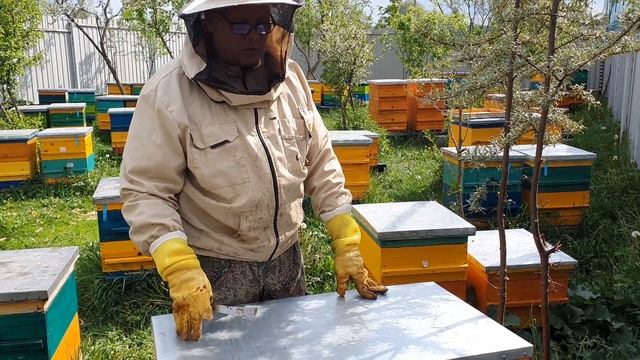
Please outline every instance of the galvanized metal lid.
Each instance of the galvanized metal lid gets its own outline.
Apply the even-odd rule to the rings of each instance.
[[[533,345],[434,283],[424,283],[389,286],[388,293],[372,301],[359,297],[355,291],[348,291],[344,299],[332,293],[280,299],[258,303],[258,316],[253,322],[215,312],[213,321],[204,321],[202,336],[199,341],[182,341],[176,336],[175,321],[172,314],[151,317],[155,353],[158,360],[239,359],[282,359],[293,360],[322,359],[425,359],[434,360],[467,359],[505,359],[528,358],[533,357]]]
[[[67,92],[72,93],[88,93],[93,94],[97,91],[95,89],[91,88],[79,88],[77,89],[68,89]]]
[[[24,113],[38,113],[47,112],[50,105],[27,105],[23,106],[18,106],[17,108],[19,112]]]
[[[21,130],[0,130],[0,142],[9,142],[26,141],[31,139],[35,137],[38,132],[38,129],[23,129]]]
[[[103,95],[99,96],[96,96],[96,101],[137,101],[139,97],[139,95]]]
[[[500,118],[504,120],[505,115],[504,111],[477,111],[473,112],[462,112],[462,118],[466,121],[473,119],[491,119]],[[453,110],[449,110],[449,112],[457,121],[459,118],[458,111]]]
[[[415,202],[407,202],[353,205],[352,210],[353,217],[373,236],[379,240],[402,240],[420,238],[439,238],[444,237],[467,236],[475,234],[476,230],[475,226],[466,221],[442,205],[434,201],[419,201]]]
[[[381,136],[377,133],[371,131],[363,130],[334,130],[329,132],[332,134],[350,134],[359,135],[367,137],[371,139],[376,139],[380,137]]]
[[[57,93],[65,92],[66,94],[67,90],[66,88],[45,88],[41,89],[37,89],[38,92],[59,92]]]
[[[432,78],[421,78],[419,79],[411,79],[410,82],[418,84],[443,84],[448,82],[449,81],[448,79]]]
[[[542,153],[543,161],[568,161],[591,160],[595,160],[597,156],[595,153],[589,152],[578,148],[563,144],[556,144],[554,145],[549,145],[544,148]],[[522,153],[527,156],[528,160],[535,160],[536,145],[518,145],[514,146],[514,150]]]
[[[539,270],[541,265],[538,253],[533,236],[530,232],[524,229],[511,229],[506,230],[507,252],[507,270]],[[499,271],[500,261],[500,254],[499,235],[498,230],[491,230],[489,231],[478,231],[475,236],[469,237],[468,244],[468,254],[472,257],[483,267],[486,272],[495,272]],[[577,261],[566,253],[560,251],[550,255],[550,263],[553,268],[557,268],[572,269],[576,267]]]
[[[52,128],[46,129],[38,133],[37,136],[39,138],[67,137],[72,136],[85,136],[93,132],[93,127],[61,127],[59,128]]]
[[[345,133],[335,133],[330,130],[329,134],[332,144],[332,145],[345,146],[370,145],[372,143],[372,139],[362,135]]]
[[[49,111],[62,110],[84,110],[86,107],[86,103],[82,102],[77,102],[79,103],[55,103],[50,105],[49,107]]]
[[[488,99],[494,100],[498,100],[502,101],[505,100],[506,96],[506,94],[494,93],[496,94],[489,94],[485,95],[485,98]]]
[[[135,108],[129,107],[131,108],[111,108],[108,110],[108,114],[128,114],[133,115]]]
[[[92,197],[94,204],[101,204],[103,205],[115,203],[122,203],[122,200],[120,196],[121,181],[120,177],[102,177]]]
[[[370,85],[405,85],[409,83],[409,81],[408,80],[398,79],[381,79],[379,80],[370,80],[366,82]]]
[[[58,285],[66,279],[79,256],[79,247],[29,249],[25,250],[10,250],[0,251],[0,295],[0,303],[11,303],[20,301],[47,300],[51,296]]]
[[[312,84],[319,84],[322,83],[318,80],[307,80],[307,83]]]
[[[462,147],[463,151],[461,158],[464,161],[480,160],[489,161],[502,161],[503,150],[495,146],[489,145],[484,146],[468,146]],[[511,162],[518,161],[523,161],[527,159],[525,155],[510,148],[509,157]],[[458,159],[458,156],[456,147],[444,147],[439,150],[445,155]]]

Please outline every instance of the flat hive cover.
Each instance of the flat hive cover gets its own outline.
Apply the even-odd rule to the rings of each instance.
[[[261,303],[258,318],[252,321],[216,314],[214,320],[204,322],[202,338],[197,342],[183,342],[176,337],[174,320],[171,314],[152,317],[152,324],[156,358],[160,360],[243,359],[474,359],[513,359],[532,356],[532,345],[434,283],[425,283],[391,286],[386,296],[381,296],[375,301],[360,299],[355,291],[349,291],[344,299],[332,293],[275,300]]]
[[[451,211],[435,201],[419,201],[413,202],[388,203],[355,205],[351,208],[353,215],[360,224],[378,240],[401,240],[421,238],[434,238],[468,236],[475,234],[475,227]]]
[[[73,266],[79,255],[79,247],[65,247],[61,248],[49,248],[0,251],[0,299],[0,303],[7,303],[32,300],[47,300],[60,282],[64,280],[64,277]]]
[[[563,144],[557,144],[553,145],[549,145],[544,148],[542,154],[544,161],[566,161],[589,160],[594,160],[597,156],[596,154],[578,148]],[[519,145],[514,147],[515,150],[524,154],[531,160],[535,160],[536,146],[534,145]]]
[[[135,108],[110,108],[108,111],[109,114],[133,114],[135,110]]]
[[[97,96],[96,99],[98,101],[137,101],[139,97],[138,95],[103,95],[101,96]]]
[[[120,177],[102,177],[92,197],[94,204],[102,204],[123,203],[120,195],[120,189],[121,185],[120,181]]]
[[[382,79],[378,80],[371,80],[366,82],[370,85],[406,85],[408,82],[408,80],[398,79]]]
[[[344,132],[340,133],[335,133],[330,130],[329,135],[333,146],[334,145],[368,145],[372,143],[372,139],[362,135],[347,133]]]
[[[358,135],[365,136],[372,139],[378,139],[380,135],[377,133],[371,131],[363,130],[334,130],[329,132],[331,133],[329,134],[353,134]]]
[[[537,249],[535,245],[533,235],[528,231],[524,229],[510,229],[506,230],[507,252],[507,265],[509,270],[539,270],[541,266]],[[472,257],[483,267],[486,272],[498,272],[500,263],[499,238],[498,230],[490,230],[488,231],[478,231],[475,236],[469,237],[468,244],[468,254]],[[551,269],[558,268],[575,268],[577,261],[566,253],[559,251],[550,256]]]
[[[22,113],[32,113],[47,112],[50,105],[26,105],[24,106],[18,106],[18,111]]]
[[[461,159],[467,161],[476,159],[490,161],[502,161],[503,150],[491,145],[485,146],[470,146],[462,147],[462,149],[466,151],[462,154]],[[527,159],[525,155],[510,148],[509,155],[510,161],[523,161]],[[443,154],[458,159],[457,151],[456,147],[444,147],[440,149]]]
[[[37,136],[40,138],[65,137],[74,136],[85,136],[89,134],[93,131],[93,127],[62,127],[58,128],[52,128],[46,129],[38,133]]]
[[[506,96],[506,94],[494,93],[496,94],[489,94],[485,95],[486,100],[487,99],[500,100],[505,100]]]
[[[36,91],[41,92],[67,92],[67,89],[65,88],[45,88],[43,89],[39,89]]]
[[[95,93],[95,89],[91,88],[80,88],[78,89],[68,89],[68,92],[73,93]]]
[[[441,84],[446,83],[449,81],[447,79],[435,78],[423,78],[419,79],[415,79],[410,81],[417,84]]]
[[[0,130],[0,142],[9,142],[26,141],[32,139],[38,133],[38,129],[24,129],[20,130]]]
[[[86,103],[82,102],[77,102],[79,103],[60,103],[52,104],[48,107],[50,111],[55,110],[72,110],[83,109],[86,107]]]

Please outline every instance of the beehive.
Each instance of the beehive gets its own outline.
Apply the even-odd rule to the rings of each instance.
[[[113,108],[108,111],[111,124],[111,140],[113,151],[117,154],[122,155],[126,142],[130,125],[134,114],[135,108]]]
[[[370,148],[373,142],[370,138],[362,135],[352,134],[348,132],[330,132],[330,136],[333,149],[341,165],[345,178],[345,187],[352,193],[353,199],[358,200],[363,199],[369,189],[370,181],[370,174],[369,170],[370,164]]]
[[[67,97],[67,89],[57,88],[59,89],[38,89],[38,96],[40,105],[46,105],[56,103],[66,103],[68,98]]]
[[[86,126],[85,103],[66,103],[64,104],[50,104],[48,111],[48,124],[50,128],[61,127],[82,127]]]
[[[37,135],[40,145],[40,153],[42,173],[45,180],[50,183],[53,182],[66,180],[69,176],[84,174],[93,171],[95,167],[95,157],[93,152],[92,127],[74,127],[70,128],[53,128],[44,130]]]
[[[434,281],[462,299],[466,299],[467,259],[467,244],[468,236],[475,234],[475,227],[437,202],[428,201],[426,202],[409,202],[354,205],[352,212],[361,229],[361,237],[360,250],[367,268],[374,279],[388,285]]]
[[[364,136],[372,140],[369,151],[370,167],[374,167],[374,166],[378,165],[379,149],[379,145],[380,135],[374,132],[365,130],[336,130],[329,133],[336,134],[348,134],[359,135]]]
[[[546,146],[543,150],[541,172],[538,187],[538,205],[540,209],[540,214],[548,223],[560,226],[576,226],[581,222],[584,211],[589,207],[592,165],[596,157],[596,154],[563,144]],[[535,145],[522,145],[514,147],[514,150],[523,153],[526,157],[523,173],[524,177],[523,186],[523,202],[529,204],[531,184],[530,180],[533,175],[533,170],[535,163]]]
[[[495,93],[493,94],[489,94],[485,95],[483,103],[483,106],[486,108],[497,109],[504,110],[505,106],[506,96],[505,94]]]
[[[360,84],[354,88],[352,92],[355,99],[356,100],[364,103],[369,102],[369,85],[365,83],[361,84]]]
[[[325,84],[322,84],[322,91],[321,89],[322,97],[322,106],[327,107],[335,107],[340,105],[338,99],[338,98],[333,89],[329,86]]]
[[[40,117],[44,120],[43,127],[48,121],[48,109],[50,105],[28,105],[24,106],[18,106],[17,108],[20,113],[25,116],[30,117]]]
[[[35,129],[28,129],[26,130],[0,130],[0,189],[18,185],[25,181],[34,177],[37,172],[37,160],[36,135],[39,131]]]
[[[142,255],[135,245],[129,238],[129,227],[121,212],[123,202],[120,196],[120,177],[101,178],[92,198],[96,206],[100,241],[101,263],[103,273],[109,278],[120,278],[124,276],[138,275],[149,269],[156,268],[151,256]]]
[[[68,89],[68,101],[71,103],[86,103],[85,111],[87,122],[92,123],[95,119],[97,110],[96,103],[96,98],[95,89]]]
[[[444,115],[445,105],[445,101],[443,100],[432,102],[425,102],[425,98],[431,94],[432,95],[443,92],[447,82],[447,79],[417,79],[411,81],[408,86],[408,100],[407,107],[408,125],[409,129],[419,131],[431,130],[432,131],[441,131],[445,129]]]
[[[399,80],[371,80],[368,82],[369,86],[369,108],[372,118],[382,127],[388,131],[393,132],[403,132],[409,130],[408,124],[407,101],[407,80]]]
[[[508,229],[506,233],[507,255],[507,275],[509,279],[507,283],[507,311],[520,317],[520,326],[530,325],[531,321],[539,316],[540,294],[540,275],[541,267],[538,253],[533,236],[529,231],[522,229]],[[479,310],[486,313],[494,311],[499,302],[499,272],[500,262],[499,235],[497,230],[478,231],[475,236],[469,237],[468,252],[469,271],[468,282],[475,290]],[[562,251],[550,255],[550,290],[549,297],[550,303],[564,303],[568,301],[568,286],[570,271],[576,267],[577,261]],[[533,318],[529,318],[528,314],[532,312]]]
[[[78,301],[76,277],[74,267],[79,255],[78,247],[65,248],[54,248],[0,251],[0,261],[2,268],[0,275],[0,359],[7,360],[38,359],[67,360],[80,360],[80,331],[78,313]]]
[[[132,88],[131,84],[127,83],[122,83],[121,81],[121,84],[124,90],[124,94],[122,92],[118,86],[117,83],[113,82],[108,82],[107,85],[107,94],[109,95],[132,95]]]
[[[502,160],[503,150],[492,146],[462,147],[463,153],[460,158],[455,147],[440,148],[444,156],[443,171],[443,191],[445,195],[445,205],[450,207],[454,204],[459,204],[459,197],[455,189],[461,190],[463,196],[465,215],[472,218],[484,218],[496,215],[499,193],[499,186],[502,174]],[[505,206],[505,213],[515,215],[521,209],[522,193],[522,187],[521,182],[523,165],[526,157],[519,152],[511,150],[509,155],[510,159],[509,166],[509,175],[507,185],[507,202]],[[483,186],[487,189],[486,198],[480,202],[483,212],[471,212],[469,201],[474,193]],[[458,186],[458,174],[462,171],[461,186]],[[482,165],[478,165],[481,161]]]
[[[312,91],[312,95],[313,99],[315,105],[318,106],[322,105],[322,84],[317,80],[308,80],[308,83]]]
[[[126,107],[135,108],[137,103],[138,97],[137,95],[108,95],[104,96],[100,96],[96,97],[97,105],[97,113],[98,127],[100,130],[111,131],[111,124],[108,112],[110,108],[124,108]]]
[[[461,119],[457,110],[452,110],[453,120],[449,127],[448,144],[451,148],[459,145],[463,146],[482,145],[486,145],[491,143],[491,139],[499,137],[502,131],[505,122],[503,110],[481,108],[483,109],[478,109],[464,110]]]
[[[143,87],[144,87],[145,83],[131,83],[129,85],[131,89],[131,94],[134,95],[140,95],[141,92]]]

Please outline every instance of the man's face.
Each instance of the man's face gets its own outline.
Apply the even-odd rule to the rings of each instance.
[[[264,57],[268,34],[257,34],[256,25],[273,26],[269,6],[263,5],[243,5],[205,13],[206,27],[212,36],[213,46],[216,58],[221,61],[230,65],[245,67],[252,67],[258,64]],[[238,33],[249,28],[243,24],[252,25],[246,34]]]

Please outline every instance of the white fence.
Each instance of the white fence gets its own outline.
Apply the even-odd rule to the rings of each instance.
[[[621,126],[621,136],[627,136],[630,143],[631,156],[640,167],[640,52],[615,56],[603,62],[599,62],[591,67],[588,88],[599,91],[607,100],[610,108]]]
[[[43,38],[34,50],[44,54],[42,62],[38,65],[29,69],[21,81],[21,98],[26,100],[37,103],[37,88],[95,88],[99,94],[106,92],[106,82],[114,80],[102,58],[82,32],[63,18],[48,16],[42,20],[41,28],[44,34]],[[111,58],[116,67],[120,80],[124,82],[145,82],[153,71],[167,64],[171,59],[168,55],[160,57],[150,56],[145,49],[144,43],[135,32],[115,27],[110,30],[113,41],[111,48]],[[375,50],[380,59],[371,68],[371,79],[392,78],[404,78],[404,67],[393,51],[383,52],[382,34],[379,30],[369,35],[376,45]],[[169,46],[176,57],[180,55],[186,34],[182,32],[175,32],[169,42]],[[93,20],[83,20],[79,23],[84,25],[87,32],[94,40],[98,40],[98,28]],[[292,57],[304,68],[301,54],[295,48]],[[320,75],[321,67],[316,75]]]

